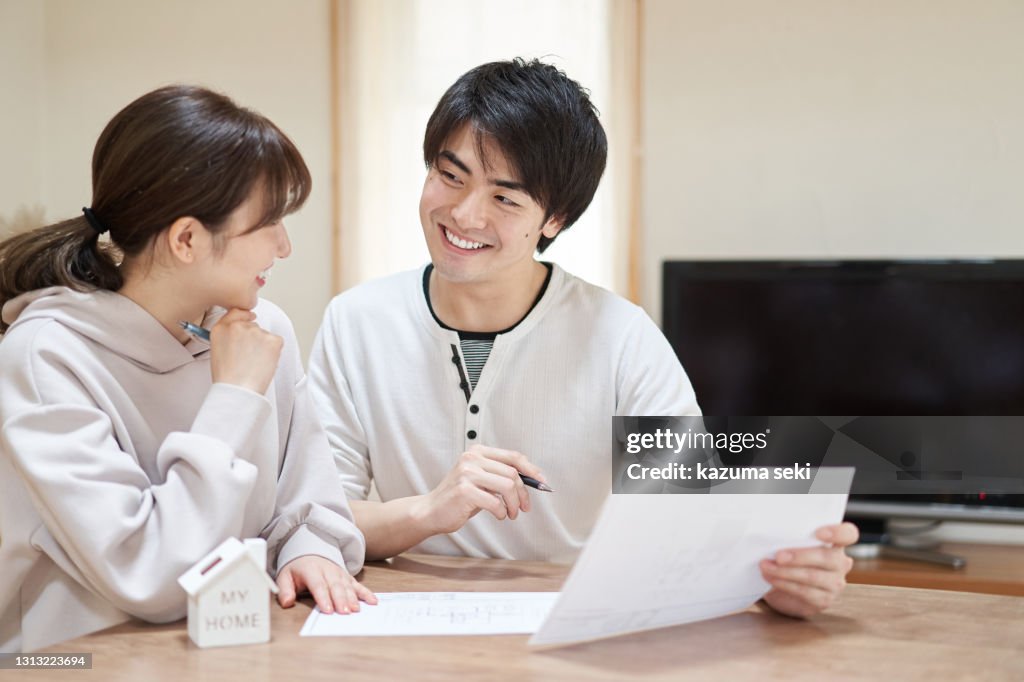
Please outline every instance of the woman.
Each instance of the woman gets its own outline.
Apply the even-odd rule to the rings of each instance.
[[[275,260],[289,256],[291,247],[281,219],[303,205],[311,185],[308,169],[292,142],[267,119],[201,87],[169,86],[144,95],[116,115],[101,134],[93,154],[93,200],[82,216],[11,238],[0,245],[0,458],[0,651],[33,650],[135,617],[159,623],[179,619],[186,613],[186,598],[175,579],[227,537],[266,537],[269,566],[276,569],[282,607],[293,605],[296,592],[309,589],[321,611],[349,612],[375,596],[351,577],[362,568],[365,546],[342,493],[324,434],[310,405],[294,332],[283,312],[257,297]],[[211,330],[209,342],[184,332],[183,321]],[[99,241],[109,231],[110,245]]]

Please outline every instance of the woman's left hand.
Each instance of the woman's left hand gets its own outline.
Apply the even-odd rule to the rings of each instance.
[[[292,560],[279,571],[277,582],[279,588],[278,601],[283,608],[289,608],[295,604],[297,595],[305,591],[309,591],[321,613],[330,614],[335,612],[343,614],[360,611],[360,600],[370,604],[377,604],[377,599],[373,592],[361,584],[348,574],[346,570],[332,561],[317,555],[304,555]]]
[[[846,585],[846,576],[854,563],[844,552],[845,547],[857,542],[859,535],[858,528],[849,522],[818,528],[815,536],[828,545],[821,547],[782,550],[772,559],[764,560],[759,564],[763,578],[773,587],[765,596],[764,601],[775,610],[785,615],[804,618],[825,610],[836,601]]]

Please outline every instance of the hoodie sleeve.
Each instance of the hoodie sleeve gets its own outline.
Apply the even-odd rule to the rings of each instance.
[[[267,418],[272,409],[267,398],[237,387],[213,384],[189,432],[173,432],[160,444],[156,457],[156,472],[145,472],[133,454],[121,450],[107,414],[95,406],[75,374],[63,364],[59,353],[52,350],[41,352],[32,347],[36,334],[26,343],[5,345],[5,357],[0,363],[4,389],[0,399],[0,452],[20,475],[45,528],[63,554],[50,557],[85,585],[120,610],[149,621],[166,622],[185,616],[186,601],[175,579],[224,538],[241,533],[245,503],[257,479],[257,468],[244,458],[258,423]],[[50,542],[47,552],[58,554]]]
[[[318,555],[333,561],[354,576],[361,570],[365,555],[365,538],[357,527],[336,473],[325,432],[312,404],[293,329],[286,315],[266,304],[259,312],[261,320],[268,317],[273,331],[286,339],[277,377],[277,401],[284,439],[283,454],[277,488],[277,505],[274,517],[262,533],[267,538],[270,563],[278,571],[295,558],[305,555]]]

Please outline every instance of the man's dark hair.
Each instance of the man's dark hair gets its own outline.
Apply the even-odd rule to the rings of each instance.
[[[563,221],[562,232],[576,222],[591,202],[606,164],[607,140],[588,92],[558,68],[535,59],[529,62],[517,57],[511,61],[491,62],[477,67],[464,74],[445,92],[428,121],[423,148],[426,166],[434,166],[448,139],[467,124],[473,126],[479,155],[486,168],[487,160],[483,149],[486,139],[496,143],[524,189],[545,211],[545,221],[553,216]],[[537,248],[542,253],[554,239],[542,235]]]

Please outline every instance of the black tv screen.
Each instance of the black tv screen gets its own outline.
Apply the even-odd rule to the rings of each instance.
[[[668,261],[663,270],[663,330],[690,377],[703,412],[709,415],[873,415],[877,416],[1024,415],[1024,261]],[[913,505],[913,515],[932,517],[958,516],[955,507],[988,508],[993,521],[995,508],[1024,509],[1024,495],[987,495],[982,490],[976,495],[894,497],[884,501]],[[863,500],[882,502],[876,495]]]

